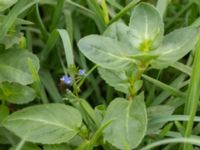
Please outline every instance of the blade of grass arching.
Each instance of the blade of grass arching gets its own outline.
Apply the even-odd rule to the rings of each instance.
[[[58,32],[55,30],[51,32],[48,39],[46,44],[45,45],[45,46],[39,55],[41,63],[46,60],[49,54],[55,45],[59,36]]]
[[[182,92],[173,87],[170,86],[164,83],[152,78],[148,76],[143,74],[142,77],[148,81],[154,84],[162,89],[167,91],[176,96],[183,97],[185,97],[185,94]]]
[[[172,121],[186,121],[186,122],[190,119],[189,117],[191,116],[187,115],[172,115],[168,116],[164,116],[152,118],[149,124],[149,126],[153,126],[152,127],[156,125],[156,124]],[[194,122],[200,122],[200,117],[196,116],[194,118]]]
[[[42,70],[40,73],[41,80],[45,88],[51,97],[54,102],[61,102],[62,98],[59,92],[58,91],[58,90],[51,75],[49,71],[45,70]]]
[[[179,62],[177,62],[172,65],[170,66],[186,74],[187,75],[191,76],[192,69],[190,67]]]
[[[55,45],[60,34],[61,40],[62,40],[65,52],[66,59],[68,66],[68,67],[72,64],[74,64],[73,50],[72,49],[71,43],[69,37],[69,36],[66,30],[62,29],[57,29],[59,30],[54,30],[50,35],[48,41],[47,39],[47,43],[43,49],[39,56],[40,56],[40,58],[41,62],[45,61],[47,58],[49,54]]]
[[[191,77],[191,81],[189,85],[187,96],[186,102],[185,105],[185,114],[190,116],[189,121],[187,123],[186,128],[185,137],[189,137],[191,135],[192,131],[194,118],[196,113],[199,100],[199,91],[200,85],[199,87],[200,81],[200,60],[199,62],[200,56],[200,39],[199,37],[195,50],[194,62],[193,64]],[[188,144],[184,144],[184,150],[187,150],[188,146]]]
[[[66,24],[66,28],[68,32],[71,43],[72,45],[73,41],[73,25],[72,12],[69,10],[64,10],[65,20]]]
[[[26,7],[30,2],[27,4],[27,1],[23,0],[19,0],[9,13],[4,19],[0,27],[0,42],[2,42],[6,34],[10,28],[14,23],[16,20],[18,15],[23,12],[22,9],[22,8],[24,8],[24,7],[28,9],[30,7]],[[37,2],[35,1],[31,3],[31,6],[35,3]],[[27,10],[25,9],[23,9],[23,10]]]
[[[28,20],[23,19],[19,18],[16,18],[15,22],[14,23],[14,24],[19,25],[33,25],[34,23]],[[0,13],[0,25],[3,19],[4,20],[7,16],[5,15],[1,15]]]
[[[93,12],[95,12],[96,15],[99,19],[100,20],[104,23],[103,16],[104,18],[103,12],[100,7],[97,1],[98,0],[87,0],[87,3],[90,8]]]
[[[149,150],[162,145],[174,143],[186,143],[195,145],[200,146],[200,139],[198,138],[173,138],[169,139],[166,139],[155,142],[144,147],[139,150]]]
[[[65,2],[69,5],[73,7],[76,7],[76,11],[78,11],[85,15],[86,16],[90,17],[91,18],[95,18],[95,13],[89,9],[77,3],[70,0],[65,0]]]
[[[48,38],[49,33],[47,31],[44,25],[40,16],[39,7],[37,3],[36,6],[36,12],[35,10],[36,14],[37,22],[41,31],[42,38],[43,36],[46,41]]]
[[[66,60],[68,67],[69,69],[70,67],[70,66],[75,64],[74,62],[74,58],[73,51],[70,39],[67,31],[63,29],[59,29],[57,30],[60,35],[60,36],[62,40],[65,53]]]
[[[159,11],[161,16],[163,17],[161,18],[164,18],[168,5],[169,4],[171,0],[158,0],[156,6],[157,10]]]
[[[109,23],[110,24],[111,24],[119,19],[123,16],[131,9],[141,0],[134,0],[131,2],[126,6],[118,13],[113,17]]]
[[[43,86],[40,80],[40,78],[37,72],[35,67],[30,59],[28,59],[28,63],[30,72],[31,72],[34,83],[32,85],[33,87],[36,91],[40,97],[42,102],[42,103],[46,104],[44,103],[48,103],[48,99]]]
[[[106,28],[106,24],[104,20],[104,17],[103,12],[99,6],[98,2],[96,1],[98,0],[87,0],[87,3],[89,7],[95,14],[94,18],[93,18],[96,23],[97,26],[100,32],[103,33]]]
[[[183,138],[183,136],[178,132],[173,131],[169,131],[166,136],[168,137],[179,138]],[[195,135],[191,135],[191,138],[199,138],[199,137]],[[179,149],[177,150],[181,150],[183,149]],[[180,146],[182,146],[181,143]],[[169,150],[171,150],[170,148]]]
[[[66,0],[58,0],[57,2],[57,6],[56,4],[55,9],[53,14],[52,21],[50,27],[50,29],[51,31],[55,29],[56,27],[57,22],[58,22],[62,12],[65,1]]]

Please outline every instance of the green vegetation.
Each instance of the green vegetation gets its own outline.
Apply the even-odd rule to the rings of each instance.
[[[119,150],[130,150],[134,149],[143,150],[196,150],[200,144],[199,92],[200,86],[200,39],[199,34],[200,18],[200,0],[72,0],[0,0],[0,150]]]

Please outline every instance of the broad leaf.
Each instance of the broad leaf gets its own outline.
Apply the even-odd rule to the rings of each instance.
[[[112,120],[112,122],[104,131],[104,138],[110,143],[120,149],[131,149],[135,148],[139,145],[145,134],[147,126],[147,116],[146,109],[144,101],[144,97],[143,93],[129,101],[124,99],[125,98],[118,98],[114,99],[108,107],[105,116],[104,121],[103,119],[102,125]]]
[[[6,9],[10,7],[18,1],[16,0],[0,0],[0,11],[4,11]]]
[[[145,3],[141,3],[135,7],[132,13],[130,20],[130,25],[132,37],[132,41],[134,42],[134,46],[138,49],[145,51],[153,50],[159,46],[162,40],[164,31],[164,27],[161,16],[160,15],[158,11],[152,5]]]
[[[119,71],[106,69],[99,67],[98,66],[98,71],[101,76],[106,82],[108,84],[113,87],[117,90],[124,93],[129,93],[130,85],[129,80],[128,82],[128,78],[125,72],[126,71]]]
[[[84,55],[89,59],[98,65],[104,68],[112,69],[117,70],[122,70],[127,67],[132,63],[135,61],[127,57],[128,55],[132,53],[132,51],[126,46],[124,44],[112,39],[111,38],[97,35],[91,35],[81,39],[78,44],[79,48]]]
[[[0,83],[0,99],[7,101],[11,103],[18,104],[22,104],[30,102],[36,97],[36,95],[35,91],[31,88],[27,86],[21,85],[17,83],[13,83],[3,82],[4,83]]]
[[[120,42],[121,42],[127,46],[130,50],[132,55],[135,54],[139,53],[140,51],[134,48],[134,44],[132,38],[131,40],[130,28],[124,23],[120,21],[118,21],[109,26],[103,34],[103,35],[111,38]]]
[[[29,107],[14,113],[9,116],[4,120],[3,124],[6,128],[14,133],[22,139],[26,139],[26,141],[29,141],[34,143],[51,144],[56,144],[69,141],[71,139],[78,133],[82,122],[80,113],[77,110],[70,106],[67,106],[63,104],[44,104],[46,105],[41,105]]]
[[[29,71],[28,63],[28,59],[31,59],[37,70],[39,70],[39,61],[37,57],[31,53],[25,50],[24,50],[11,49],[7,50],[2,53],[0,53],[0,83],[4,81],[21,83],[19,84],[25,85],[29,84],[33,82],[31,74]]]
[[[193,49],[197,40],[197,39],[198,30],[195,28],[186,27],[188,28],[184,28],[176,30],[172,32],[165,36],[162,46],[158,48],[159,49],[151,53],[153,53],[160,54],[160,58],[159,56],[156,60],[152,62],[152,67],[154,68],[158,68],[158,69],[166,67],[174,63],[180,59]]]

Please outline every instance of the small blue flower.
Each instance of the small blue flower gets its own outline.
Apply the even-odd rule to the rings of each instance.
[[[81,69],[79,69],[79,75],[84,76],[85,76],[85,70]]]
[[[69,75],[69,77],[66,75],[64,76],[59,80],[63,81],[66,85],[71,85],[72,81],[72,79]]]

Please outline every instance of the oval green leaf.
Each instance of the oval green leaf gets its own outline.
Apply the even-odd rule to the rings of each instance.
[[[144,97],[143,93],[129,101],[124,99],[125,98],[118,98],[114,99],[108,107],[106,112],[105,117],[102,123],[102,125],[112,120],[112,122],[104,131],[104,138],[110,143],[120,149],[131,149],[135,148],[139,145],[145,134],[147,127],[147,114],[145,105],[144,101]]]
[[[29,84],[33,82],[32,76],[29,70],[28,63],[28,59],[31,59],[33,63],[37,70],[39,70],[39,61],[37,57],[31,53],[25,50],[10,49],[8,50],[7,50],[2,53],[0,53],[0,83],[6,81],[11,82],[15,82],[25,85]]]
[[[151,5],[146,3],[141,3],[135,7],[132,13],[130,20],[130,25],[132,37],[132,41],[133,41],[136,48],[142,50],[147,51],[152,50],[158,47],[160,44],[163,38],[164,29],[164,25],[162,19],[162,18],[159,13],[154,6]]]
[[[89,59],[98,65],[104,68],[118,70],[122,70],[127,67],[135,61],[127,57],[130,52],[129,48],[124,45],[124,44],[117,41],[111,38],[97,35],[91,35],[81,39],[78,44],[79,48],[84,55]]]
[[[153,68],[161,69],[162,68],[167,67],[170,65],[171,65],[180,59],[193,49],[197,40],[197,37],[198,31],[196,28],[186,27],[187,28],[178,29],[170,33],[164,37],[163,44],[155,51],[151,53],[157,54],[161,54],[160,55],[154,62],[153,60],[152,64],[151,64]]]
[[[125,72],[126,71],[119,71],[107,69],[101,68],[103,67],[98,67],[98,71],[101,76],[106,82],[108,84],[113,87],[117,90],[124,93],[128,94],[129,92],[130,86],[131,86],[129,82],[128,78]]]
[[[82,121],[80,113],[74,108],[73,107],[62,104],[44,104],[46,105],[41,105],[29,107],[14,113],[7,117],[3,122],[3,126],[14,133],[22,139],[26,139],[26,141],[29,141],[34,143],[51,144],[58,144],[64,142],[66,142],[73,138],[79,131],[79,129],[82,123]]]
[[[4,83],[0,83],[0,99],[7,101],[11,103],[18,104],[23,104],[33,101],[36,96],[36,95],[35,91],[31,88],[27,86],[21,85],[17,83],[13,83],[3,82]]]
[[[124,44],[130,49],[129,54],[133,55],[139,53],[140,51],[136,49],[134,49],[134,43],[132,39],[131,40],[130,28],[124,23],[120,21],[118,21],[112,24],[107,28],[103,34],[104,36],[109,37],[120,42]]]

